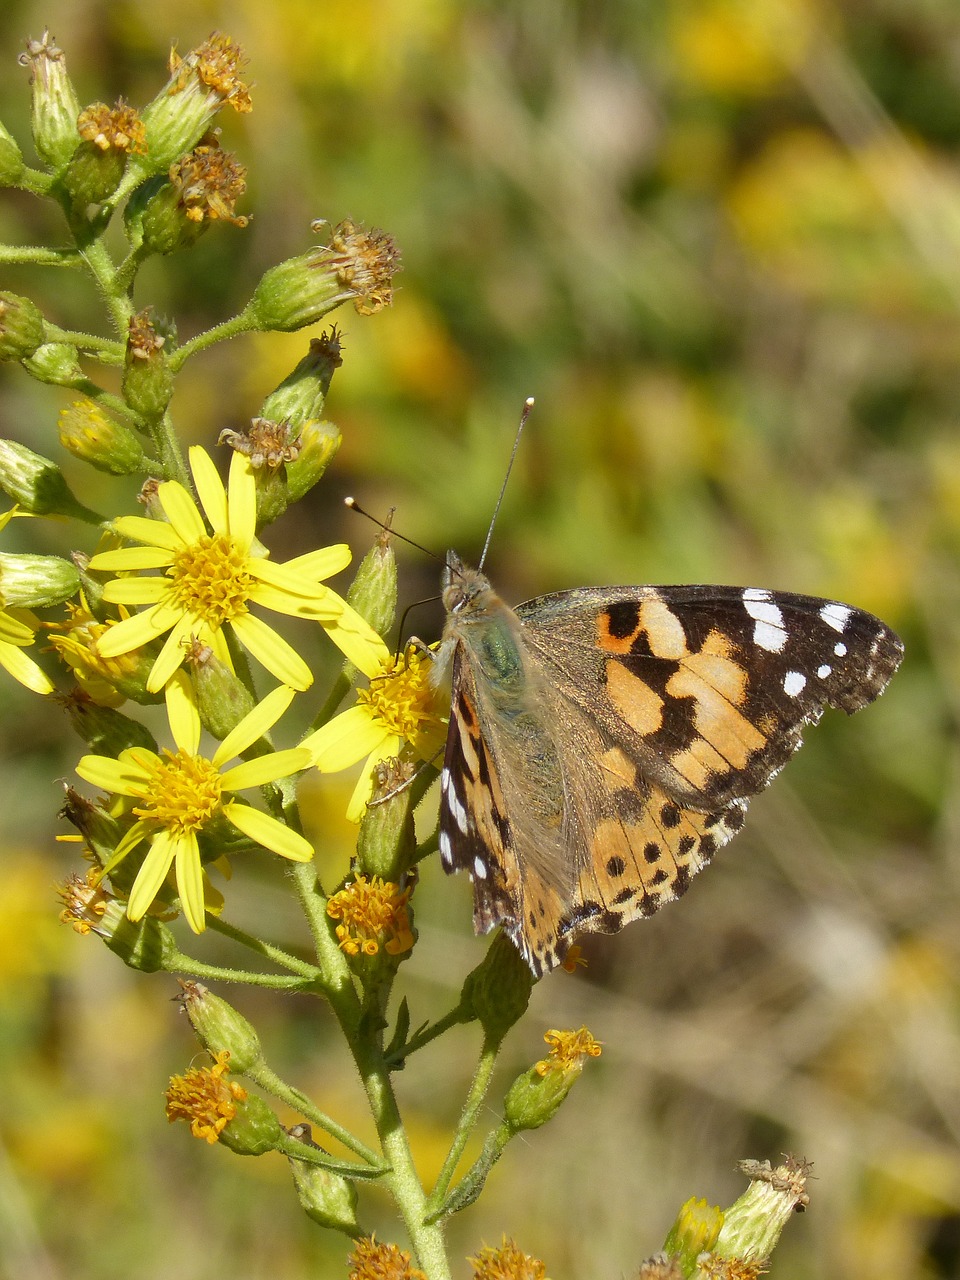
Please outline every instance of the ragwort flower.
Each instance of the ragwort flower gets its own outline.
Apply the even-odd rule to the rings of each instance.
[[[307,689],[314,679],[308,666],[287,641],[249,610],[251,604],[318,621],[351,661],[362,668],[381,642],[365,621],[320,580],[340,571],[351,559],[345,543],[320,549],[282,564],[274,563],[256,539],[256,486],[249,460],[234,452],[226,491],[209,455],[202,448],[192,447],[190,461],[202,509],[212,530],[209,534],[200,510],[186,489],[176,481],[160,483],[156,494],[167,521],[134,516],[118,518],[113,525],[118,533],[144,545],[96,554],[90,561],[90,569],[128,574],[141,570],[162,570],[161,575],[119,577],[105,584],[103,598],[111,603],[149,607],[111,627],[98,643],[104,658],[127,653],[169,632],[147,680],[147,691],[159,692],[181,664],[190,640],[209,645],[219,660],[233,671],[233,664],[222,628],[228,623],[239,640],[279,681],[298,690]]]
[[[238,791],[266,784],[310,766],[311,755],[301,748],[282,750],[224,767],[268,731],[292,701],[293,690],[283,686],[274,689],[228,734],[210,759],[198,754],[201,724],[190,682],[184,672],[177,672],[165,688],[170,729],[177,749],[158,754],[139,746],[122,751],[117,759],[99,755],[85,755],[76,766],[77,774],[94,785],[135,802],[131,809],[137,820],[120,841],[103,871],[108,874],[145,839],[151,845],[130,891],[126,914],[134,922],[145,916],[173,865],[183,912],[193,932],[205,929],[204,879],[198,837],[205,827],[222,817],[248,838],[292,861],[309,861],[314,850],[306,839],[271,816],[229,796]]]
[[[357,689],[357,702],[300,743],[313,752],[315,765],[322,772],[335,772],[349,767],[367,756],[347,810],[348,819],[359,823],[373,788],[373,773],[377,764],[398,754],[405,741],[423,761],[432,761],[441,749],[447,733],[447,723],[437,712],[435,690],[430,679],[431,657],[412,648],[398,657],[389,651],[381,639],[378,646],[372,646],[357,665],[369,679],[368,689]]]

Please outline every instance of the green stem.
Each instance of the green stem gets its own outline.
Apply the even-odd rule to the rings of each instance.
[[[221,918],[208,916],[208,928],[252,950],[267,959],[312,982],[318,980],[322,975],[316,966],[304,961],[273,945],[265,942],[228,923]]]
[[[218,343],[255,329],[255,325],[245,311],[234,317],[215,326],[179,347],[170,357],[170,368],[172,372],[177,373],[188,358]]]
[[[186,974],[195,978],[259,986],[267,989],[296,991],[307,990],[314,984],[311,980],[293,976],[266,974],[209,965],[177,952],[164,967],[168,972]]]
[[[44,327],[44,336],[47,341],[69,344],[83,351],[96,352],[102,363],[122,364],[124,357],[124,345],[116,340],[89,333],[64,329],[45,320]],[[103,358],[109,356],[109,361]]]
[[[20,173],[15,185],[19,188],[41,196],[49,195],[56,180],[50,175],[40,170],[25,167]]]
[[[74,267],[83,266],[83,256],[74,248],[52,249],[41,247],[0,245],[0,265],[9,265],[24,264],[46,266]]]
[[[82,255],[95,280],[118,333],[125,339],[127,334],[129,321],[133,313],[133,305],[128,296],[116,285],[116,268],[103,242],[98,239],[92,239],[82,247]]]
[[[318,1128],[335,1139],[370,1166],[386,1170],[383,1160],[378,1154],[321,1110],[305,1095],[285,1082],[261,1061],[245,1073],[261,1088],[289,1106]]]
[[[489,1087],[501,1042],[492,1043],[485,1039],[471,1086],[449,1151],[429,1200],[428,1213],[436,1211],[444,1201],[454,1174],[479,1116],[480,1110]]]
[[[400,1048],[391,1053],[387,1059],[388,1065],[396,1065],[454,1026],[472,1020],[473,1015],[459,1005],[446,1015],[415,1035]]]

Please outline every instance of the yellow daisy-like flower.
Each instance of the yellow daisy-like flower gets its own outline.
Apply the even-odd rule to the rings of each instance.
[[[369,880],[362,874],[356,880],[331,897],[327,906],[327,915],[342,922],[335,930],[340,948],[348,955],[376,955],[382,946],[388,955],[399,955],[411,949],[414,943],[407,907],[411,888],[402,890],[395,884],[376,876]]]
[[[113,604],[148,607],[111,627],[97,644],[103,658],[117,657],[169,633],[146,681],[148,692],[159,692],[182,663],[190,639],[210,646],[221,662],[233,669],[222,627],[228,623],[241,643],[281,682],[297,690],[307,689],[314,679],[308,666],[287,641],[249,610],[257,604],[280,613],[318,621],[348,658],[362,669],[382,642],[369,625],[321,580],[343,569],[352,557],[345,543],[321,549],[277,565],[256,540],[256,496],[253,470],[248,459],[234,452],[226,491],[209,455],[201,447],[190,448],[190,463],[203,514],[185,488],[174,480],[160,484],[156,493],[166,521],[133,516],[116,519],[115,531],[142,545],[93,555],[90,569],[128,574],[161,570],[160,575],[119,577],[105,584],[103,598]]]
[[[238,791],[270,783],[310,766],[312,756],[301,747],[275,752],[223,768],[271,728],[290,704],[295,691],[283,685],[273,690],[227,735],[210,760],[197,754],[202,726],[190,682],[184,672],[176,672],[167,685],[165,693],[169,721],[176,752],[165,751],[160,755],[139,746],[124,750],[117,759],[98,755],[85,755],[75,767],[78,774],[93,785],[136,802],[131,810],[138,819],[118,844],[103,873],[108,874],[145,839],[151,846],[132,886],[127,906],[127,917],[136,922],[147,912],[173,865],[184,915],[194,933],[205,929],[204,879],[197,835],[212,821],[224,817],[244,836],[293,861],[308,861],[314,854],[309,841],[276,819],[229,796]]]
[[[0,665],[25,687],[39,694],[50,694],[55,687],[36,662],[24,653],[23,649],[33,644],[40,622],[30,610],[23,608],[0,608]],[[6,526],[16,513],[16,507],[0,515],[0,531]]]
[[[428,762],[436,757],[446,738],[447,722],[436,712],[437,695],[430,679],[431,658],[411,648],[397,659],[380,640],[378,648],[372,647],[357,665],[369,679],[369,688],[358,690],[356,704],[304,739],[301,745],[313,751],[315,766],[322,772],[335,772],[349,767],[367,757],[347,809],[347,819],[359,823],[372,792],[374,770],[377,764],[398,754],[404,742],[408,742],[419,757]]]

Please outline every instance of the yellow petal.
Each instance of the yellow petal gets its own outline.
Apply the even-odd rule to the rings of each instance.
[[[228,514],[230,536],[245,550],[249,551],[256,531],[256,485],[252,466],[248,458],[234,450],[231,459],[228,488]]]
[[[369,753],[395,737],[381,722],[373,717],[368,707],[357,705],[341,713],[318,730],[306,737],[300,745],[312,751],[316,767],[322,772],[335,772],[349,767]]]
[[[0,643],[0,664],[16,679],[24,686],[36,693],[44,695],[53,692],[54,686],[39,666],[23,652],[22,648],[4,643]]]
[[[0,642],[4,642],[14,645],[25,646],[33,643],[36,628],[31,627],[28,623],[21,618],[17,617],[9,610],[0,610]]]
[[[137,546],[99,553],[91,559],[89,567],[98,571],[113,572],[125,572],[168,567],[173,563],[174,555],[168,548],[151,546]]]
[[[228,761],[240,755],[254,742],[268,731],[286,711],[295,694],[295,689],[282,685],[274,689],[253,708],[223,740],[212,758],[212,763],[219,769]]]
[[[118,603],[128,605],[143,605],[156,603],[170,594],[170,581],[165,577],[117,578],[105,584],[103,591],[103,599],[111,603]]]
[[[228,533],[228,519],[226,493],[215,464],[206,450],[199,446],[192,446],[189,450],[190,465],[200,502],[214,533]]]
[[[152,546],[163,548],[175,552],[183,547],[183,540],[174,528],[167,521],[139,516],[124,516],[116,519],[113,523],[114,530],[125,538]],[[110,555],[108,551],[92,558],[99,559],[99,555]],[[92,559],[90,567],[94,567]]]
[[[313,681],[313,676],[308,666],[292,647],[264,622],[250,613],[234,618],[231,624],[235,633],[250,652],[282,683],[301,691],[309,688]]]
[[[206,535],[206,529],[198,509],[192,498],[185,488],[178,481],[168,481],[158,485],[157,496],[170,523],[185,545],[192,545]]]
[[[131,827],[118,844],[104,867],[103,875],[107,875],[135,848],[149,835],[153,829],[152,825],[145,820],[140,820]]]
[[[291,570],[289,564],[278,564],[265,558],[251,559],[247,568],[251,576],[296,598],[303,598],[311,600],[322,600],[328,589],[305,574]]]
[[[313,847],[304,837],[270,816],[249,806],[232,801],[223,805],[223,811],[229,821],[243,833],[264,847],[291,860],[305,862],[313,857]]]
[[[146,688],[148,692],[159,692],[182,663],[186,655],[186,645],[193,634],[202,635],[203,623],[187,614],[181,616],[171,630],[148,676]]]
[[[167,682],[164,689],[168,718],[173,739],[178,748],[190,755],[196,755],[199,748],[201,732],[201,722],[191,681],[184,671],[178,670]]]
[[[351,662],[370,679],[380,673],[390,657],[390,652],[383,640],[365,620],[345,601],[340,601],[340,607],[336,617],[330,622],[321,623],[329,636]]]
[[[291,748],[242,762],[223,773],[221,780],[223,788],[228,791],[238,791],[264,785],[311,767],[313,760],[311,752],[302,748]]]
[[[169,612],[159,604],[113,624],[96,641],[96,648],[101,657],[108,658],[118,656],[139,648],[155,640],[173,625],[177,617],[170,618]]]
[[[285,562],[284,567],[315,581],[320,581],[339,572],[349,564],[352,558],[352,553],[348,544],[342,543],[318,549]]]
[[[176,880],[184,917],[193,932],[199,934],[205,930],[204,880],[196,834],[192,832],[186,832],[177,840],[175,856]]]
[[[115,794],[133,797],[142,798],[150,784],[151,773],[129,758],[119,759],[93,754],[83,756],[77,763],[75,769],[79,776],[93,785]]]
[[[137,875],[131,890],[127,906],[127,915],[133,922],[141,919],[153,902],[168,873],[176,852],[176,844],[172,833],[164,829],[157,832],[152,839],[150,849]]]

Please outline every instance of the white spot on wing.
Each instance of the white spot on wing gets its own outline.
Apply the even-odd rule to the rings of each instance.
[[[465,836],[468,831],[468,820],[466,810],[455,793],[454,789],[451,787],[447,790],[446,799],[447,807],[457,826]]]
[[[831,601],[820,608],[820,617],[827,625],[839,632],[843,631],[853,611],[849,606]]]
[[[802,692],[807,682],[805,677],[802,672],[790,670],[786,674],[783,681],[783,689],[790,697],[796,697]]]
[[[770,652],[778,653],[786,646],[787,636],[783,615],[779,608],[773,601],[770,592],[760,589],[748,588],[743,591],[743,601],[746,612],[755,622],[753,638],[755,644]]]
[[[443,864],[448,869],[452,868],[453,863],[452,854],[452,848],[448,832],[441,832],[439,838],[439,847]]]
[[[448,767],[443,767],[440,778],[440,785],[441,793],[445,795],[450,785],[451,779],[450,771]]]
[[[830,675],[832,671],[832,666],[824,664],[818,667],[816,674],[819,678],[823,679]]]
[[[477,879],[484,880],[487,876],[487,870],[486,866],[480,858],[476,857],[474,860],[474,873]]]
[[[845,656],[847,653],[847,646],[842,642],[837,642],[833,651],[836,656],[841,657]]]

